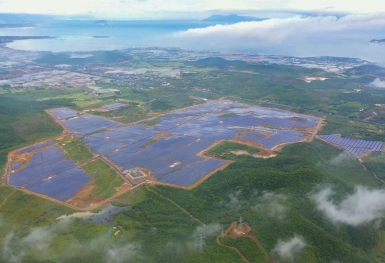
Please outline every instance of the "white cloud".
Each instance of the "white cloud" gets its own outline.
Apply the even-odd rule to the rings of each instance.
[[[385,14],[358,15],[350,15],[340,18],[333,16],[328,16],[306,17],[296,16],[289,18],[273,18],[261,21],[242,22],[228,25],[217,25],[204,28],[196,28],[181,32],[176,33],[174,37],[185,39],[204,39],[211,38],[225,40],[244,40],[242,41],[256,40],[274,42],[281,42],[289,38],[297,36],[307,36],[313,34],[315,35],[323,33],[342,32],[353,30],[380,28],[385,26]]]
[[[270,192],[263,192],[262,196],[258,197],[257,199],[257,203],[254,207],[255,210],[260,211],[274,219],[282,220],[284,219],[286,215],[287,209],[284,205],[285,201],[287,200],[287,196],[282,194],[277,194]]]
[[[13,251],[12,243],[15,237],[14,233],[12,232],[8,234],[7,234],[3,240],[2,255],[2,259],[6,262],[13,263],[17,263],[21,262],[22,259],[25,254],[25,250],[22,250],[18,252]]]
[[[274,254],[278,255],[280,259],[287,261],[295,262],[294,261],[297,253],[301,251],[305,246],[306,248],[306,243],[303,237],[295,235],[294,237],[290,239],[285,241],[279,239],[276,245],[272,250],[273,254]]]
[[[227,201],[221,201],[219,205],[222,206],[223,206],[231,210],[237,211],[237,210],[241,209],[242,205],[243,202],[239,199],[239,197],[241,193],[241,191],[238,191],[229,195],[229,200]]]
[[[22,262],[22,260],[27,251],[32,250],[33,253],[49,253],[47,249],[49,248],[56,233],[56,232],[61,230],[67,227],[73,220],[66,219],[68,220],[62,220],[57,224],[50,227],[41,227],[33,229],[28,235],[20,240],[15,237],[14,231],[7,234],[3,241],[2,253],[2,257],[5,262],[16,263]],[[18,252],[14,248],[14,243],[18,243],[21,248]]]
[[[108,248],[107,251],[107,263],[111,263],[135,262],[132,260],[138,256],[138,252],[140,248],[137,244],[127,244],[123,246]]]
[[[380,88],[385,88],[385,81],[383,81],[379,78],[376,78],[373,82],[369,83],[368,86]]]
[[[172,12],[183,12],[186,14],[208,12],[217,12],[224,11],[231,12],[235,10],[255,11],[260,10],[297,10],[312,11],[314,10],[327,12],[334,11],[352,12],[359,13],[378,12],[385,11],[385,6],[380,4],[377,0],[369,0],[363,1],[355,0],[351,1],[347,5],[345,0],[330,0],[316,1],[294,0],[240,0],[236,1],[230,0],[215,1],[209,0],[165,0],[161,1],[157,0],[80,0],[82,1],[70,0],[65,1],[59,0],[36,0],[32,2],[29,0],[3,0],[1,3],[1,11],[6,12],[37,13],[44,14],[48,13],[67,14],[113,14],[128,17],[145,17],[150,19],[157,14],[164,14]]]
[[[193,233],[192,237],[195,238],[199,237],[200,235],[201,234],[202,234],[207,237],[219,234],[221,227],[220,225],[216,223],[212,223],[207,225],[205,224],[197,227]]]
[[[332,165],[337,165],[343,162],[350,160],[355,160],[355,158],[350,155],[349,154],[345,152],[341,152],[341,153],[334,157],[330,160],[327,162]]]
[[[330,199],[334,194],[331,188],[326,188],[311,196],[311,197],[316,203],[317,209],[323,212],[330,221],[334,223],[342,223],[354,226],[357,226],[367,222],[370,222],[381,216],[381,214],[385,209],[385,190],[370,190],[362,186],[358,186],[353,194],[348,196],[339,203],[334,202]]]

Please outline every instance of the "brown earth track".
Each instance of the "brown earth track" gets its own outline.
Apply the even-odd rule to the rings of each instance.
[[[219,235],[216,239],[217,244],[233,250],[237,252],[246,263],[250,263],[250,261],[236,248],[231,246],[225,245],[220,242],[220,238]]]
[[[252,239],[261,250],[265,250],[265,249],[262,244],[258,239],[256,236],[249,234],[249,233],[251,230],[251,228],[247,222],[244,222],[242,225],[241,230],[237,231],[238,229],[237,225],[238,223],[236,222],[234,222],[230,224],[229,228],[225,231],[225,235],[231,236],[231,237],[235,238],[239,238],[246,237]],[[269,262],[272,263],[277,263],[275,259],[271,257],[268,257]]]
[[[147,187],[146,189],[159,196],[164,199],[165,199],[174,205],[183,212],[189,215],[189,217],[197,221],[201,224],[204,224],[201,220],[195,217],[186,209],[177,204],[176,202],[152,189],[150,188],[152,187]]]
[[[14,188],[13,192],[6,197],[2,195],[1,195],[4,199],[2,203],[0,204],[0,208],[6,203],[10,196],[11,197],[16,191]]]

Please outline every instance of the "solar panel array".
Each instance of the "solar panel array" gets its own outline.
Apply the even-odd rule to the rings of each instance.
[[[51,109],[49,110],[57,119],[62,120],[78,116],[78,112],[70,109],[64,108],[57,108],[55,109]]]
[[[52,140],[49,141],[33,145],[22,149],[17,152],[19,154],[20,154],[28,152],[40,150],[50,145],[52,145],[56,142]]]
[[[242,138],[243,141],[250,141],[260,143],[266,148],[271,149],[281,144],[286,143],[293,143],[302,141],[304,139],[304,135],[301,133],[296,131],[288,130],[271,130],[269,134],[265,134],[261,132],[248,132],[243,135]]]
[[[12,169],[16,169],[20,168],[21,163],[19,162],[14,162],[16,163],[12,163]]]
[[[78,114],[78,112],[69,109],[63,108],[56,109],[50,109],[49,111],[70,131],[77,137],[80,138],[92,133],[93,133],[110,128],[116,128],[122,126],[119,123],[96,116],[88,114]]]
[[[59,200],[64,201],[72,197],[89,182],[92,180],[88,175],[79,168],[76,165],[72,160],[65,160],[66,156],[62,149],[56,146],[52,146],[39,152],[38,152],[33,155],[29,164],[18,171],[11,174],[10,180],[10,184],[19,187],[24,187],[29,190],[46,195]]]
[[[123,107],[128,106],[127,104],[123,103],[114,103],[116,104],[105,105],[100,108],[111,110],[113,110]]]
[[[319,137],[328,142],[332,144],[334,144],[345,150],[351,154],[356,157],[358,157],[366,153],[373,152],[377,152],[382,151],[383,146],[384,144],[383,142],[362,140],[358,139],[344,138],[337,134],[334,134],[330,135],[323,135],[319,136]]]
[[[226,161],[218,160],[206,160],[201,162],[193,164],[181,170],[176,171],[167,175],[160,180],[162,182],[180,185],[184,186],[188,186],[192,184],[204,176],[214,171],[224,164]]]
[[[240,134],[240,129],[255,129],[255,132],[247,132],[241,139],[261,143],[267,148],[272,148],[283,143],[302,141],[305,135],[289,129],[300,127],[306,128],[316,126],[320,122],[319,118],[294,113],[282,110],[258,107],[234,102],[210,102],[176,111],[161,117],[159,123],[152,127],[147,127],[144,121],[136,125],[120,125],[102,118],[86,114],[73,116],[73,112],[69,112],[62,108],[57,111],[50,111],[58,115],[61,122],[78,137],[84,137],[83,142],[87,144],[93,151],[102,155],[125,169],[140,167],[150,170],[158,180],[183,185],[188,185],[221,166],[224,162],[197,156],[198,153],[206,149],[218,141],[225,139],[231,139]],[[153,144],[153,140],[165,131],[173,137],[163,138]],[[107,131],[95,133],[106,128],[112,128]],[[108,105],[104,107],[109,109],[115,106]],[[269,136],[260,132],[265,131]],[[198,170],[198,166],[203,168]]]

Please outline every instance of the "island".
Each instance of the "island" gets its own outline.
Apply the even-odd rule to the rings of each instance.
[[[97,20],[92,23],[96,24],[103,25],[108,25],[108,21],[104,20]]]
[[[368,42],[370,43],[385,44],[385,39],[377,39],[379,40],[375,39],[373,39],[370,41]]]

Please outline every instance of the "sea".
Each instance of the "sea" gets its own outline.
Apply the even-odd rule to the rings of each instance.
[[[343,34],[337,33],[326,33],[309,36],[289,38],[281,41],[275,42],[254,39],[247,37],[243,39],[232,39],[232,35],[227,39],[220,38],[215,35],[208,35],[196,39],[192,38],[184,38],[177,35],[190,29],[203,28],[217,25],[213,22],[194,20],[165,20],[157,21],[151,20],[135,21],[113,20],[108,22],[89,20],[51,20],[46,22],[41,22],[31,27],[5,28],[0,28],[0,36],[51,36],[56,38],[52,39],[21,40],[6,44],[11,48],[21,50],[61,52],[68,51],[85,51],[112,50],[139,47],[175,47],[185,49],[203,50],[229,52],[239,52],[263,55],[276,55],[306,57],[317,56],[329,56],[358,58],[385,65],[385,44],[369,44],[370,39],[385,39],[385,30],[370,30]]]

